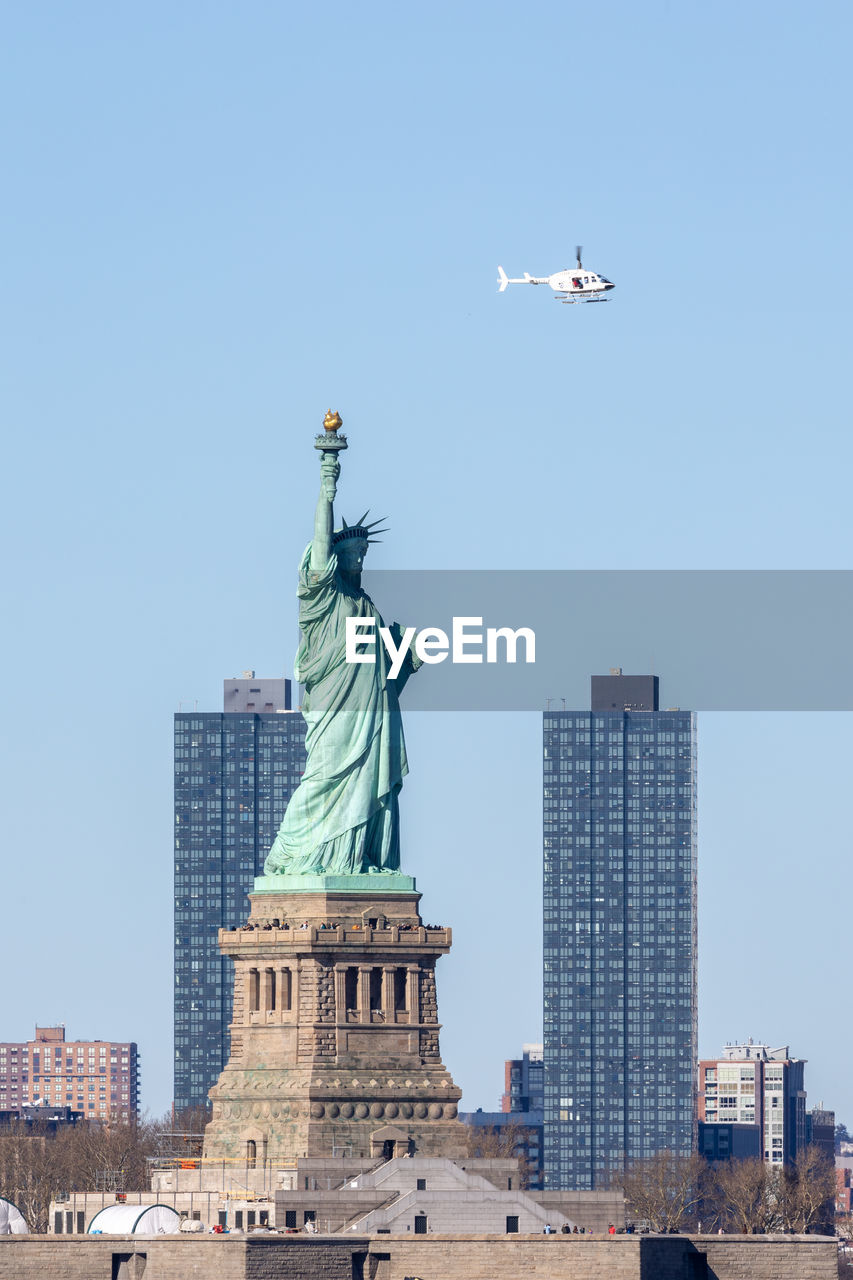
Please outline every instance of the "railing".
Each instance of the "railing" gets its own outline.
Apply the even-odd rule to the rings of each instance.
[[[383,929],[366,927],[362,928],[322,928],[312,925],[303,930],[299,927],[287,929],[266,929],[262,927],[229,929],[222,930],[223,934],[230,935],[229,941],[244,942],[248,945],[256,943],[258,933],[261,941],[267,941],[265,934],[275,935],[275,943],[290,942],[296,945],[306,942],[314,943],[326,941],[338,943],[406,942],[447,944],[449,927],[414,925],[410,927],[390,926]]]
[[[339,1232],[347,1232],[357,1228],[358,1224],[363,1221],[366,1222],[372,1214],[380,1213],[400,1198],[401,1191],[395,1191],[379,1204],[368,1210],[361,1210],[348,1220],[343,1226],[339,1228]]]
[[[354,1229],[364,1232],[371,1232],[376,1225],[382,1224],[383,1220],[381,1216],[390,1205],[395,1204],[399,1211],[414,1206],[417,1202],[419,1197],[423,1200],[423,1194],[415,1191],[397,1190],[379,1205],[361,1213],[349,1220],[344,1229],[349,1231]]]
[[[239,1168],[246,1170],[294,1170],[298,1167],[296,1161],[291,1162],[256,1159],[253,1163],[245,1158],[199,1157],[186,1156],[174,1157],[149,1156],[147,1162],[150,1172],[177,1170],[198,1170],[206,1167]]]

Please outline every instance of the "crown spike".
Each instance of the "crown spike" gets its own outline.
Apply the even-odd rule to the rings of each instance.
[[[388,526],[383,525],[384,517],[365,524],[366,517],[369,513],[369,508],[358,522],[351,524],[342,517],[342,527],[332,534],[332,545],[338,545],[346,539],[358,538],[368,542],[380,540],[370,535],[383,533],[388,531]]]

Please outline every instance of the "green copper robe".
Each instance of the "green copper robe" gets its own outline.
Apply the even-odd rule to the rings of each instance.
[[[388,678],[390,659],[377,631],[384,621],[366,592],[339,571],[336,553],[319,573],[310,568],[310,543],[301,561],[298,592],[301,639],[294,669],[295,678],[306,687],[302,709],[306,724],[307,765],[301,782],[291,799],[264,868],[264,874],[354,874],[397,870],[400,864],[398,794],[408,770],[398,694],[418,663],[409,652],[397,679]],[[348,663],[345,658],[345,625],[347,617],[373,617],[376,621],[374,664]],[[395,644],[399,644],[401,630],[394,625]]]

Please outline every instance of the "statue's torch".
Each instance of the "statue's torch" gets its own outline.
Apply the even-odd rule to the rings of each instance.
[[[323,420],[324,431],[315,437],[315,448],[321,452],[321,465],[324,486],[328,500],[333,502],[336,492],[336,483],[340,470],[337,454],[348,447],[346,436],[337,434],[343,423],[338,411],[333,412],[329,408]]]

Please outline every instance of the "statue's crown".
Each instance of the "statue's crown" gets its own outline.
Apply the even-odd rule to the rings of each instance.
[[[382,524],[382,518],[365,524],[369,509],[357,522],[351,525],[342,517],[342,528],[334,532],[332,536],[332,544],[337,545],[348,539],[359,538],[370,543],[382,540],[371,535],[387,531],[383,529],[377,529],[376,526]]]

